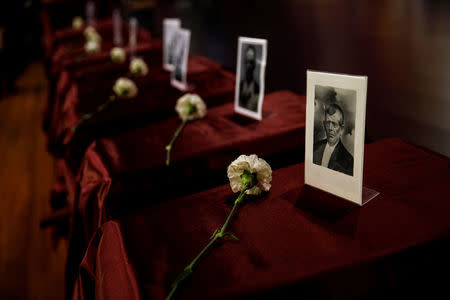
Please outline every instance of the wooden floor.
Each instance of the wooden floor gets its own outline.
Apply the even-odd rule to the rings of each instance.
[[[43,63],[37,62],[30,65],[19,79],[17,83],[17,92],[0,100],[0,299],[62,299],[64,295],[64,276],[65,256],[67,252],[67,242],[63,241],[53,242],[51,229],[41,230],[39,226],[39,221],[49,210],[49,196],[53,177],[53,163],[52,159],[45,149],[45,136],[41,128],[42,120],[42,111],[46,100],[47,86]]]

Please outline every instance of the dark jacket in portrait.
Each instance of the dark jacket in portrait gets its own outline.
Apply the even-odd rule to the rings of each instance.
[[[182,82],[182,72],[181,65],[179,64],[177,64],[174,71],[174,76],[175,80],[180,81],[178,82]]]
[[[240,81],[240,85],[239,106],[243,107],[256,112],[258,108],[258,104],[260,89],[258,82],[254,81],[253,80],[250,84],[251,86],[250,90],[246,90],[245,87],[246,83],[245,79]]]
[[[330,157],[328,168],[336,171],[344,173],[348,175],[353,176],[353,167],[354,163],[353,156],[349,153],[340,140],[339,141]],[[313,163],[321,166],[323,155],[327,141],[327,139],[325,139],[315,143],[313,147]]]

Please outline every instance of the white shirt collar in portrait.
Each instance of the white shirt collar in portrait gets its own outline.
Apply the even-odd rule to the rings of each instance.
[[[329,161],[334,150],[338,143],[337,142],[334,146],[330,146],[328,142],[327,142],[324,150],[322,158],[321,165],[325,167],[328,167]]]

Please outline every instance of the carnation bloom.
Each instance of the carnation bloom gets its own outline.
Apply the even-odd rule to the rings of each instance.
[[[133,58],[130,63],[130,67],[129,68],[131,73],[135,75],[144,76],[148,73],[148,67],[144,60],[141,58]]]
[[[87,26],[84,31],[84,35],[87,41],[91,41],[93,40],[99,42],[101,41],[101,37],[98,33],[94,27],[90,26]]]
[[[83,19],[79,16],[77,16],[73,18],[72,23],[72,28],[76,30],[77,30],[81,29],[84,24],[84,23]]]
[[[90,40],[86,42],[84,46],[86,53],[91,54],[96,53],[100,51],[100,43],[98,41],[92,40]]]
[[[129,79],[124,77],[119,77],[121,78],[117,79],[113,87],[113,90],[118,97],[121,98],[132,98],[136,96],[138,92],[138,88],[137,87],[133,81]]]
[[[180,118],[184,120],[191,120],[203,118],[206,114],[206,105],[202,99],[198,95],[194,94],[190,94],[188,93],[178,99],[176,105],[175,109],[179,115]]]
[[[270,165],[266,161],[262,159],[257,157],[257,155],[253,154],[249,156],[245,155],[241,155],[234,161],[228,166],[227,173],[232,191],[236,193],[242,191],[242,182],[241,175],[246,171],[252,174],[255,174],[257,181],[255,185],[246,191],[246,194],[253,195],[259,195],[263,191],[269,191],[271,187],[270,183],[272,179],[272,171]]]
[[[126,54],[123,48],[119,47],[113,47],[110,52],[111,60],[114,62],[122,63],[125,62],[126,58]]]

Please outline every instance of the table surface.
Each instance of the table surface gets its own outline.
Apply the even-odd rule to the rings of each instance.
[[[350,280],[344,276],[349,268],[375,262],[429,242],[449,237],[450,229],[450,184],[449,159],[405,143],[397,139],[389,139],[366,145],[363,184],[380,192],[379,196],[362,207],[351,205],[330,215],[324,215],[316,208],[311,210],[307,203],[317,200],[305,193],[303,163],[274,171],[271,191],[267,195],[249,199],[241,206],[228,229],[241,240],[223,242],[208,253],[200,262],[191,277],[180,290],[177,299],[235,299],[283,295],[284,290],[301,293],[302,283],[310,283],[314,278],[332,275],[347,298],[355,297],[355,291],[381,281],[372,277],[362,278],[359,273]],[[229,185],[220,187],[151,207],[115,221],[106,222],[92,240],[83,262],[75,296],[119,297],[133,299],[143,296],[153,299],[162,299],[168,294],[171,283],[207,242],[214,230],[223,223],[237,195],[232,193]],[[315,284],[313,294],[318,298],[331,298],[331,288]],[[426,277],[434,274],[421,274]]]
[[[165,147],[180,122],[178,117],[150,125],[109,138],[98,140],[87,151],[81,167],[77,183],[78,195],[74,196],[77,218],[73,221],[78,233],[72,235],[70,243],[72,249],[79,249],[73,253],[84,253],[88,242],[97,228],[113,216],[122,215],[128,212],[182,195],[186,195],[226,183],[226,166],[241,153],[255,153],[268,159],[273,165],[286,165],[293,161],[301,161],[303,157],[301,149],[304,142],[305,98],[288,91],[282,91],[266,95],[262,122],[237,117],[233,112],[232,102],[209,110],[205,118],[188,124],[173,149],[173,164],[169,169],[165,165]],[[68,259],[74,265],[78,266],[81,258],[75,254]],[[131,201],[123,201],[122,195],[126,195]]]
[[[270,160],[274,167],[285,166],[292,161],[302,161],[303,157],[301,148],[304,144],[305,114],[305,98],[288,91],[278,91],[265,96],[263,121],[250,120],[235,114],[231,103],[209,109],[206,118],[187,123],[171,152],[171,167],[165,166],[166,154],[165,147],[169,142],[181,121],[176,117],[94,142],[87,150],[80,169],[79,182],[81,192],[79,205],[84,210],[86,205],[92,197],[99,197],[93,203],[101,203],[99,211],[111,210],[111,214],[122,213],[129,207],[145,205],[188,194],[223,184],[226,180],[226,166],[241,153],[254,153],[267,159],[272,158],[277,161]],[[122,194],[141,194],[144,200],[138,204],[132,201],[125,203],[116,203],[113,199]],[[166,191],[160,193],[160,188]]]
[[[72,127],[79,121],[83,114],[96,111],[98,106],[106,102],[112,93],[112,87],[116,78],[105,76],[104,81],[96,80],[94,85],[81,85],[73,84],[66,95],[64,102],[59,105],[58,113],[53,115],[58,116],[51,128],[49,139],[54,152],[65,154],[68,148],[73,148],[82,154],[89,143],[95,139],[148,124],[176,115],[174,108],[177,99],[185,93],[176,89],[170,85],[168,72],[162,71],[161,66],[150,69],[149,74],[143,78],[133,77],[139,90],[138,94],[135,98],[115,101],[103,111],[79,126],[76,132],[72,132]],[[188,74],[188,80],[194,86],[190,92],[197,93],[204,99],[208,106],[216,106],[232,100],[235,78],[233,74],[222,69],[215,63],[203,57],[198,56],[190,59],[190,70]]]
[[[101,51],[92,55],[88,55],[85,51],[84,47],[86,40],[83,35],[77,35],[67,40],[55,47],[55,50],[51,57],[51,73],[56,77],[63,68],[73,68],[79,65],[86,65],[99,60],[109,59],[110,55],[110,49],[114,47],[112,29],[107,27],[101,29],[98,33],[102,36],[101,47]],[[150,52],[153,60],[161,62],[162,54],[162,42],[158,39],[153,40],[150,34],[147,30],[140,28],[138,31],[136,50],[137,55],[143,55],[141,53]],[[124,31],[124,41],[128,41],[128,31]],[[127,43],[124,43],[123,48],[129,53],[129,48]]]

